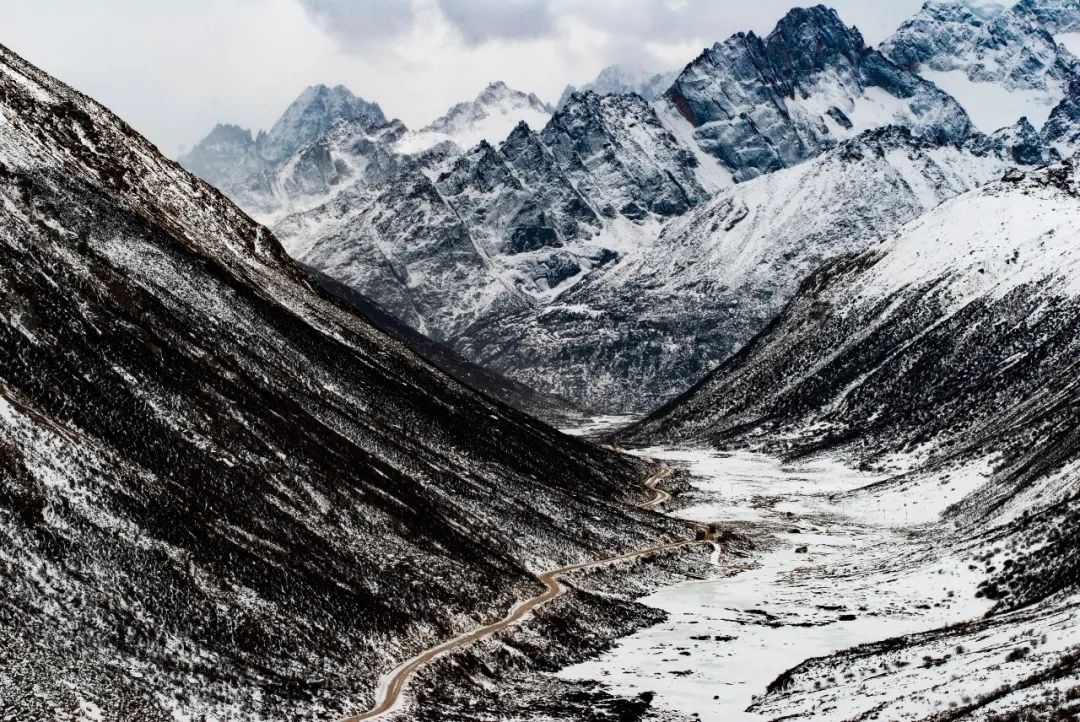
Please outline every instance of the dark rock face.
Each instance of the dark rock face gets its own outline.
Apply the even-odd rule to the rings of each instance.
[[[637,221],[647,212],[668,216],[681,214],[708,197],[693,173],[698,161],[689,150],[682,148],[668,130],[663,127],[652,108],[639,96],[599,96],[591,92],[574,95],[542,131],[541,137],[563,169],[579,188],[587,187],[585,194],[604,216],[611,217],[625,208],[632,208],[628,217]]]
[[[751,33],[738,35],[705,51],[681,73],[661,101],[677,111],[695,128],[694,137],[705,151],[715,156],[741,181],[801,162],[837,144],[845,132],[856,132],[903,119],[917,136],[960,145],[971,131],[967,116],[950,96],[866,46],[858,30],[846,27],[833,10],[820,6],[792,10],[765,39]],[[870,118],[859,128],[851,121],[851,113],[871,92],[880,93],[890,107],[893,119]],[[835,100],[824,114],[813,109],[824,99]],[[802,102],[813,96],[815,102],[809,106]]]
[[[93,701],[108,719],[171,719],[174,712],[230,719],[339,718],[366,706],[379,676],[399,660],[534,591],[527,568],[579,559],[625,543],[636,548],[657,538],[652,522],[615,500],[633,493],[641,470],[626,460],[559,434],[454,381],[329,296],[285,256],[275,238],[214,190],[173,164],[110,112],[0,48],[0,377],[0,696],[15,719],[42,719]]]
[[[1013,12],[1026,17],[1036,24],[1052,33],[1063,33],[1080,32],[1080,7],[1071,0],[1020,0],[1014,7]]]
[[[1055,107],[1043,129],[1042,134],[1046,142],[1072,148],[1080,147],[1080,78],[1072,81],[1068,87],[1065,98]]]
[[[1003,152],[1016,163],[1025,166],[1041,166],[1061,160],[1060,154],[1051,146],[1044,139],[1026,117],[1022,117],[1015,126],[1001,129],[993,135],[994,142],[999,143]]]

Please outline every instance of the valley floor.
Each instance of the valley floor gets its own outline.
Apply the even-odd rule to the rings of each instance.
[[[972,548],[952,538],[934,513],[979,480],[977,471],[938,482],[932,490],[907,503],[879,490],[853,493],[883,479],[824,459],[791,466],[761,455],[652,448],[636,452],[691,472],[696,489],[677,498],[674,516],[765,539],[765,551],[742,573],[666,586],[639,601],[667,613],[666,622],[640,630],[600,657],[561,670],[559,679],[602,681],[614,694],[629,697],[652,691],[656,713],[662,718],[732,721],[774,719],[920,719],[978,707],[981,718],[996,706],[1008,711],[1055,693],[1056,687],[1036,678],[1080,641],[1075,607],[1070,599],[1024,615],[1006,615],[993,623],[979,622],[992,605],[974,593],[985,577]],[[1033,629],[1050,630],[1050,639],[1031,634]],[[1000,694],[1012,684],[1020,691]],[[806,660],[813,661],[785,675]]]

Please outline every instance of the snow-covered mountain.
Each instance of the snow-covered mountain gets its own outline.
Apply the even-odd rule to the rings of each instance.
[[[309,87],[289,106],[268,132],[257,137],[256,142],[260,155],[272,163],[281,163],[297,151],[318,139],[322,134],[339,120],[367,120],[374,124],[383,124],[387,120],[378,105],[364,100],[352,94],[346,87],[339,85],[331,88],[321,84]]]
[[[765,39],[751,33],[740,33],[709,48],[683,70],[668,91],[658,101],[658,113],[673,129],[681,125],[702,151],[720,160],[738,182],[802,162],[864,131],[888,125],[908,126],[916,136],[960,145],[971,133],[970,120],[956,101],[930,83],[866,46],[858,29],[845,26],[835,11],[819,5],[791,10]]]
[[[940,201],[999,174],[1005,165],[1036,166],[1055,161],[1080,132],[1080,84],[1044,130],[1019,116],[987,135],[974,128],[960,104],[931,83],[872,49],[830,9],[792,9],[766,38],[741,33],[704,51],[651,105],[635,94],[574,93],[541,128],[519,122],[502,142],[483,141],[463,150],[448,138],[420,153],[406,153],[415,137],[398,124],[342,119],[271,172],[254,175],[258,192],[230,194],[273,226],[291,255],[375,300],[407,324],[475,360],[583,405],[638,412],[683,390],[761,329],[817,262],[871,242]],[[744,196],[745,206],[777,214],[774,234],[763,224],[734,225],[732,240],[755,228],[748,252],[703,275],[726,238],[724,204]],[[975,35],[1006,11],[941,10],[940,3],[929,6],[896,36],[946,34],[954,20]],[[437,124],[444,130],[470,128],[496,117],[481,109],[536,101],[494,83],[477,102],[460,105]],[[779,205],[765,199],[770,183],[741,189],[749,180],[809,164],[789,176],[795,185]],[[861,181],[848,154],[905,167],[877,166]],[[1026,34],[994,34],[1001,43],[1025,43]],[[852,204],[861,209],[854,224],[843,213]]]
[[[449,109],[447,113],[415,132],[407,134],[397,144],[396,149],[402,153],[417,153],[442,143],[451,143],[459,150],[471,149],[482,141],[494,144],[501,142],[521,121],[536,129],[543,128],[554,110],[532,93],[527,94],[510,88],[499,80],[488,85],[474,100],[460,103]]]
[[[564,90],[555,107],[560,110],[575,92],[591,91],[599,95],[623,95],[633,93],[639,95],[647,101],[651,101],[667,90],[678,75],[678,71],[669,71],[658,73],[647,71],[642,68],[622,65],[612,65],[604,68],[594,80],[579,87],[568,85]]]
[[[1071,367],[1072,334],[1049,333],[1050,328],[1066,329],[1080,309],[1080,246],[1076,230],[1080,209],[1080,184],[1071,159],[1036,172],[1008,171],[1000,181],[945,202],[906,225],[881,244],[824,265],[803,287],[770,329],[701,384],[648,420],[635,435],[663,434],[678,427],[679,437],[721,441],[727,434],[768,433],[782,428],[785,440],[801,428],[809,431],[805,444],[843,443],[855,428],[861,444],[915,448],[918,439],[936,435],[946,439],[980,429],[984,440],[1011,446],[1014,441],[996,437],[1011,421],[1020,422],[1046,397],[1073,387],[1072,381],[1058,387],[1052,358]],[[918,413],[933,396],[934,418]],[[769,382],[785,379],[766,393]],[[1015,406],[1008,399],[1027,400]]]
[[[882,51],[895,62],[918,72],[957,98],[980,130],[989,133],[1014,124],[1022,115],[1040,130],[1053,109],[1065,96],[1068,86],[1080,70],[1080,63],[1053,35],[1058,23],[1043,24],[1034,2],[1025,3],[990,16],[973,11],[962,2],[929,2],[880,46]]]
[[[676,526],[619,501],[634,499],[644,468],[628,458],[573,440],[453,380],[326,293],[284,253],[274,236],[215,190],[158,153],[154,146],[110,112],[0,47],[0,439],[0,700],[10,719],[338,719],[368,707],[380,676],[399,661],[509,608],[540,586],[530,571],[653,543]],[[617,613],[593,603],[588,617],[607,620]],[[590,607],[588,600],[566,599],[571,617]]]
[[[546,302],[654,233],[659,220],[683,212],[709,197],[696,178],[696,160],[661,124],[648,104],[637,96],[600,96],[579,93],[538,133],[521,122],[498,148],[485,142],[460,155],[406,158],[397,174],[381,185],[354,184],[323,205],[284,219],[274,226],[291,255],[342,283],[363,291],[408,323],[435,338],[450,340],[469,327],[506,312]]]
[[[389,124],[378,105],[356,97],[345,86],[314,85],[304,90],[267,132],[260,131],[253,139],[250,131],[233,125],[219,125],[178,161],[186,168],[217,187],[252,214],[261,218],[272,217],[292,209],[294,203],[304,204],[304,198],[370,164],[375,151],[363,137],[371,136],[381,141],[388,134],[396,141],[406,130],[398,123]],[[349,145],[349,153],[340,152],[344,145]]]
[[[928,503],[942,510],[911,535],[934,540],[931,553],[979,576],[976,596],[990,602],[983,618],[807,659],[777,678],[753,707],[759,713],[787,719],[816,719],[821,709],[838,705],[845,718],[932,719],[1052,719],[1075,711],[1076,676],[1080,671],[1080,584],[1075,553],[1080,512],[1080,426],[1077,418],[1080,301],[1080,179],[1074,159],[1032,173],[1008,172],[1001,181],[950,200],[908,224],[881,245],[828,263],[803,283],[798,294],[768,329],[699,385],[616,438],[623,443],[705,443],[727,449],[761,448],[785,457],[844,458],[864,469],[890,473],[870,486],[830,497],[833,504],[885,509],[890,517]],[[898,573],[913,561],[901,544],[894,551]],[[938,591],[940,584],[927,582],[921,592]],[[1054,693],[1059,679],[1070,694]]]
[[[557,389],[586,406],[613,412],[645,412],[684,390],[762,330],[790,299],[803,279],[830,257],[865,248],[944,200],[999,176],[1005,166],[999,156],[915,139],[907,129],[888,128],[850,140],[814,160],[736,185],[667,224],[657,237],[628,250],[620,262],[600,270],[544,307],[527,306],[466,330],[454,342],[465,355],[540,389]]]

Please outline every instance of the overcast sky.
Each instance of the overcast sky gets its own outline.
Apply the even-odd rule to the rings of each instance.
[[[359,96],[378,102],[388,116],[401,118],[409,127],[421,127],[456,102],[474,97],[489,81],[498,79],[553,102],[567,83],[585,83],[614,61],[659,70],[684,66],[704,47],[743,29],[765,34],[794,3],[790,0],[0,0],[0,43],[113,109],[172,156],[201,139],[216,122],[231,122],[254,129],[267,128],[304,87],[313,83],[344,84]],[[833,0],[845,22],[858,26],[871,44],[880,41],[921,5],[921,0]]]

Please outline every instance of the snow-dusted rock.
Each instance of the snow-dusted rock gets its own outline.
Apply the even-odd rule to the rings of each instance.
[[[864,248],[948,198],[999,176],[1006,164],[994,154],[936,145],[913,137],[907,129],[887,128],[846,142],[815,160],[737,185],[666,225],[657,237],[628,250],[619,263],[593,275],[543,307],[528,307],[467,330],[453,342],[462,353],[539,389],[555,389],[585,406],[615,412],[646,411],[685,390],[764,328],[794,294],[803,278],[832,256]]]
[[[904,125],[918,136],[959,145],[971,132],[970,122],[960,105],[938,88],[866,46],[858,30],[845,26],[835,11],[817,6],[793,9],[766,38],[743,32],[706,50],[680,73],[671,88],[658,100],[661,116],[692,127],[692,137],[703,151],[717,157],[738,182],[796,164],[866,130],[887,125]]]
[[[1080,32],[1080,5],[1074,0],[1019,0],[1013,8],[1014,13],[1028,17],[1031,21],[1055,35],[1066,33],[1075,33]]]
[[[1041,24],[1041,18],[1020,6],[989,16],[975,12],[962,2],[930,1],[881,45],[882,52],[895,62],[922,74],[958,99],[982,132],[991,133],[1013,124],[1023,115],[1040,129],[1053,107],[1061,100],[1068,85],[1078,72],[1078,61],[1065,47],[1058,44],[1053,35],[1054,27]]]
[[[308,87],[285,111],[268,132],[259,135],[256,140],[260,155],[272,163],[280,163],[305,146],[315,141],[338,120],[351,120],[364,119],[374,124],[386,123],[386,119],[378,105],[364,100],[354,95],[341,84],[332,88],[320,84]]]

